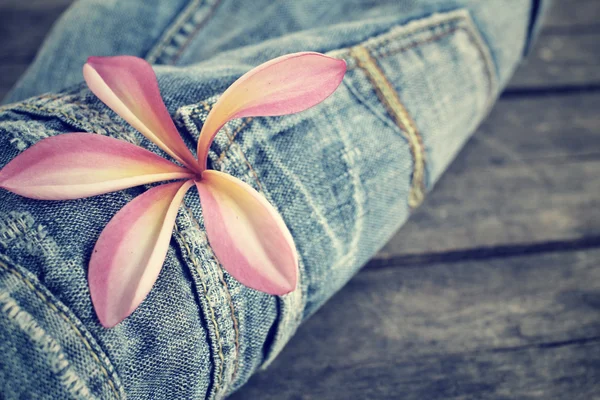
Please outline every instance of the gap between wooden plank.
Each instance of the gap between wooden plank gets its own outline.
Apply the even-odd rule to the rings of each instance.
[[[526,243],[507,245],[501,245],[464,249],[450,250],[442,252],[407,254],[386,258],[376,258],[370,261],[365,268],[390,268],[433,264],[442,262],[447,263],[460,262],[474,260],[482,260],[545,253],[550,253],[575,251],[598,248],[600,247],[600,236],[592,236],[573,240],[549,241],[538,243]]]
[[[503,92],[500,97],[503,99],[520,99],[526,97],[553,96],[574,95],[596,93],[600,92],[600,81],[597,83],[591,83],[579,85],[552,86],[550,87],[519,87],[517,86],[509,88]]]

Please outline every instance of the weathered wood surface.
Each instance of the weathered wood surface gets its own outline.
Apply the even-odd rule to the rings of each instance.
[[[461,153],[422,206],[373,261],[302,327],[270,369],[257,375],[231,399],[587,399],[600,399],[600,168],[600,0],[555,0],[538,42],[486,122]],[[29,64],[52,23],[73,0],[0,0],[0,99]]]
[[[600,89],[600,24],[598,27],[590,30],[575,31],[569,34],[560,31],[550,30],[543,30],[525,62],[520,66],[507,89],[508,93],[519,93],[528,94],[523,89],[543,91],[575,91],[596,90]]]
[[[71,4],[74,0],[0,0],[0,100],[6,95],[11,87],[26,69],[33,59],[51,26],[64,10]]]
[[[445,399],[593,399],[600,391],[600,250],[516,257],[500,259],[409,267],[391,265],[387,268],[362,272],[303,326],[285,350],[268,370],[258,375],[232,399]]]
[[[556,30],[561,30],[568,34],[583,28],[600,28],[600,10],[598,6],[598,0],[550,0],[554,3],[546,16],[544,24],[547,29]]]

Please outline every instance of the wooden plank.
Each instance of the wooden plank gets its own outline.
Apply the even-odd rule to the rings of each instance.
[[[572,86],[580,86],[584,88],[593,87],[600,92],[600,25],[597,31],[583,32],[576,34],[554,33],[542,33],[527,58],[517,70],[508,87],[508,91],[514,91],[526,89],[553,89]]]
[[[600,250],[595,250],[450,264],[439,264],[417,267],[399,267],[362,271],[305,324],[270,368],[253,379],[231,399],[344,399],[355,398],[386,399],[590,399],[600,392]]]
[[[54,22],[73,0],[56,0],[27,2],[10,0],[0,3],[0,35],[3,39],[0,54],[0,62],[4,64],[30,62]]]
[[[329,365],[315,365],[313,369],[300,370],[289,366],[294,362],[288,358],[287,364],[277,364],[278,373],[274,374],[270,371],[253,377],[247,385],[228,399],[235,400],[298,400],[397,399],[412,400],[485,399],[508,400],[516,399],[565,400],[584,400],[597,399],[598,390],[600,350],[599,342],[593,342],[546,349],[533,347],[514,350],[435,355],[387,362],[373,362],[336,367]]]
[[[591,399],[600,392],[600,250],[572,252],[415,267],[398,267],[363,271],[302,326],[284,351],[269,369],[255,377],[233,399],[434,399]]]
[[[551,241],[573,241],[588,240],[592,237],[592,244],[600,245],[600,138],[600,94],[589,94],[507,100],[501,100],[479,130],[468,143],[425,201],[398,233],[381,251],[371,265],[380,265],[392,257],[397,264],[402,259],[409,263],[440,258],[438,253],[459,252],[460,257],[468,257],[470,252],[477,256],[480,249],[503,247],[510,253],[510,246]]]
[[[34,58],[46,35],[55,21],[66,8],[71,4],[74,0],[35,0],[31,1],[13,0],[3,0],[0,4],[0,101],[7,93]]]
[[[574,31],[583,27],[600,27],[600,5],[598,0],[552,0],[551,7],[546,15],[545,26],[551,29],[559,29],[569,31]]]

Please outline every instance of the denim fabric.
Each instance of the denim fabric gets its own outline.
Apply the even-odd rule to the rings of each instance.
[[[103,227],[118,210],[148,187],[141,187],[87,199],[61,202],[34,201],[0,190],[0,346],[4,356],[0,366],[0,380],[6,398],[123,398],[140,399],[221,398],[240,387],[256,369],[268,365],[301,324],[365,264],[410,215],[487,112],[519,61],[527,41],[531,1],[397,0],[384,2],[327,0],[238,2],[232,0],[127,2],[82,0],[62,17],[37,59],[7,100],[15,102],[0,109],[0,167],[41,138],[71,131],[84,131],[117,137],[167,156],[102,104],[81,83],[81,67],[88,55],[135,54],[154,62],[164,100],[186,142],[192,148],[208,112],[224,89],[247,70],[273,57],[294,51],[315,50],[346,59],[349,67],[342,86],[322,104],[301,114],[272,118],[248,118],[232,121],[219,133],[209,153],[209,166],[240,178],[261,192],[281,213],[293,236],[300,255],[300,282],[297,291],[278,298],[246,288],[221,269],[206,239],[198,196],[190,190],[181,207],[163,270],[147,299],[130,317],[113,329],[101,328],[91,306],[86,277],[90,253]]]

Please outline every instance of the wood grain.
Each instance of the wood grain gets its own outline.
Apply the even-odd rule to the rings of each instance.
[[[510,93],[518,92],[523,96],[534,94],[536,90],[546,89],[545,93],[550,94],[558,92],[565,88],[575,87],[584,90],[593,89],[600,92],[600,24],[597,29],[589,31],[555,32],[542,32],[528,57],[518,69],[506,91]]]
[[[13,0],[1,0],[0,5],[0,100],[7,94],[9,90],[33,60],[46,35],[60,14],[71,4],[74,0],[35,0],[31,1]]]
[[[511,258],[410,267],[406,266],[366,271],[357,276],[301,328],[296,336],[270,368],[252,379],[234,399],[433,399],[590,399],[600,393],[600,258],[600,250],[515,257]]]
[[[596,28],[600,28],[600,8],[597,0],[552,0],[552,3],[544,22],[545,29],[552,30],[558,30],[569,33],[579,29],[592,27]]]

